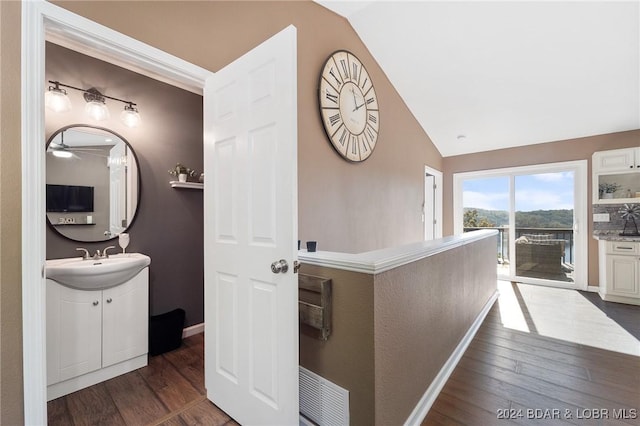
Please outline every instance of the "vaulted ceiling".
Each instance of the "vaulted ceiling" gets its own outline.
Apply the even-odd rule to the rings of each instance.
[[[640,1],[534,1],[530,2],[440,1],[349,1],[315,0],[320,4],[345,17],[365,44],[416,118],[444,157],[449,156],[631,130],[640,129]]]

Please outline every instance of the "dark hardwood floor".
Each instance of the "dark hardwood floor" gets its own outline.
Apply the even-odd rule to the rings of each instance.
[[[501,316],[500,304],[515,303],[502,297],[493,307],[422,424],[427,425],[459,425],[480,426],[503,425],[640,425],[640,357],[544,336],[537,330],[546,324],[532,312],[541,307],[549,308],[548,293],[537,301],[517,290],[517,303],[521,305],[528,332],[508,328]],[[204,385],[204,338],[201,334],[185,339],[182,348],[149,359],[149,366],[49,402],[48,411],[50,425],[198,425],[216,426],[236,424],[231,418],[206,399]],[[545,319],[568,329],[579,328],[575,322],[585,323],[606,338],[603,327],[610,327],[611,334],[620,333],[612,327],[625,329],[637,339],[640,329],[640,307],[602,302],[597,295],[573,293],[568,301],[552,299],[560,306],[551,311],[567,310],[583,297],[588,300],[585,304],[597,312],[577,311],[574,323],[558,314],[559,320],[548,315]],[[590,323],[598,313],[604,313],[599,324]],[[536,290],[520,288],[534,294]]]
[[[580,425],[640,425],[640,357],[547,337],[537,333],[534,328],[528,332],[506,328],[500,315],[500,299],[493,307],[422,424],[427,425],[491,425],[514,424],[557,425],[571,424]],[[640,307],[599,301],[598,295],[586,294],[586,298],[603,312],[608,313],[607,318],[615,318],[619,326],[634,332],[640,327]],[[525,311],[525,320],[533,326],[536,320]],[[587,321],[590,319],[577,317],[574,321]],[[570,329],[573,324],[569,323],[565,326]]]
[[[202,333],[185,339],[181,348],[158,356],[150,357],[148,366],[54,400],[48,403],[48,425],[123,425],[127,426],[150,425],[176,426],[181,425],[205,425],[209,426],[236,425],[234,421],[207,399],[204,386],[204,337]]]

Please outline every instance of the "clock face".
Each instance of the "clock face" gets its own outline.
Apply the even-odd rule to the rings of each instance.
[[[350,161],[357,162],[366,160],[372,153],[377,143],[379,128],[379,114],[377,96],[370,77],[362,64],[352,53],[345,51],[337,51],[328,58],[324,65],[320,80],[319,95],[319,100],[322,119],[325,130],[333,146],[340,155]]]

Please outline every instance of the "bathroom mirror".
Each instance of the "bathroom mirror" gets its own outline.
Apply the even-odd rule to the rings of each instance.
[[[108,129],[83,125],[74,125],[64,127],[53,133],[46,144],[46,215],[49,226],[62,236],[78,242],[95,242],[106,241],[117,237],[119,233],[125,232],[134,220],[139,202],[139,178],[137,158],[129,143],[121,136]]]

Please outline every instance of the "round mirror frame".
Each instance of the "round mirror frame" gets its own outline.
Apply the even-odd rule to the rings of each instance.
[[[122,232],[127,232],[134,223],[137,217],[140,203],[141,193],[141,183],[138,157],[130,143],[121,135],[108,128],[93,125],[81,124],[74,124],[62,127],[53,132],[46,142],[45,150],[48,150],[49,146],[56,137],[61,133],[74,128],[83,128],[94,129],[112,134],[123,142],[128,149],[134,160],[136,165],[136,177],[137,193],[135,209],[131,216],[131,220],[127,222],[127,226]],[[74,238],[63,233],[57,229],[55,225],[51,223],[48,213],[45,208],[45,216],[47,221],[47,225],[53,232],[66,239],[77,242],[88,243],[100,243],[113,240],[118,238],[118,233],[103,239],[89,240],[85,240]]]

